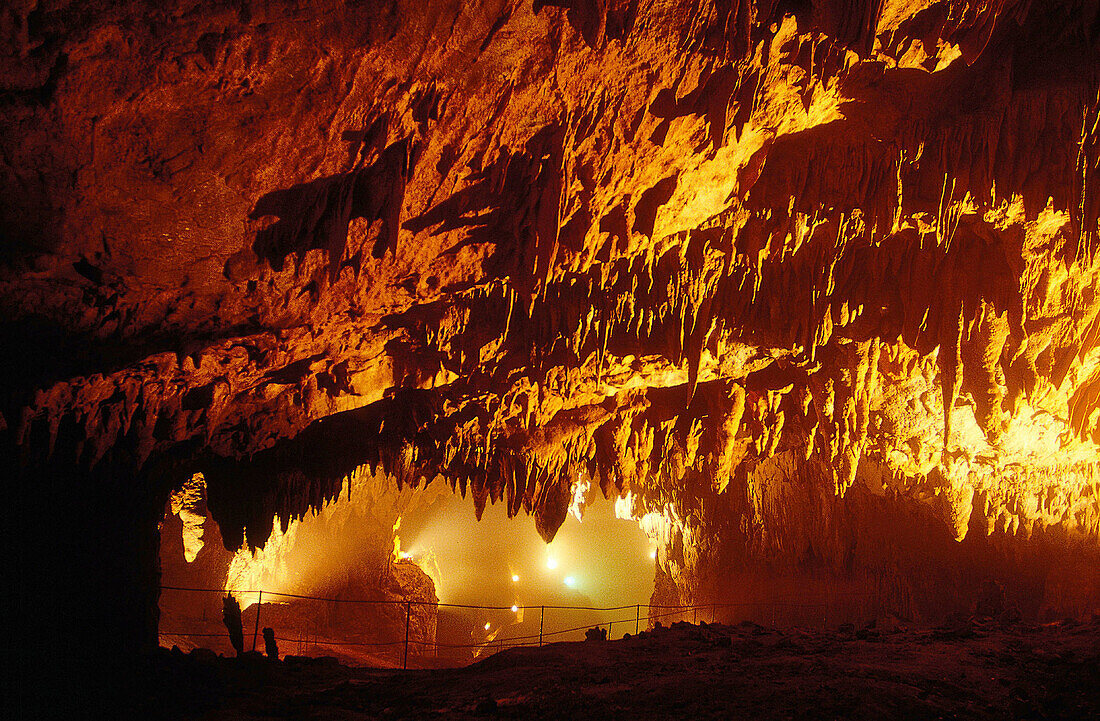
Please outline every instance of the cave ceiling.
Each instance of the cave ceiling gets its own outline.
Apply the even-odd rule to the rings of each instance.
[[[548,540],[563,520],[579,473],[611,495],[625,494],[638,518],[655,511],[689,537],[709,507],[731,508],[742,526],[764,527],[783,502],[759,491],[766,478],[795,478],[825,498],[843,499],[855,485],[924,507],[961,541],[982,512],[992,534],[1052,527],[1095,544],[1100,525],[1097,444],[1100,440],[1100,227],[1100,10],[1095,2],[634,0],[367,2],[247,1],[210,3],[18,3],[2,12],[0,130],[0,303],[7,387],[0,399],[0,433],[28,465],[64,452],[83,467],[121,458],[137,470],[162,458],[205,473],[227,542],[263,542],[276,513],[286,520],[324,503],[357,465],[381,465],[404,485],[443,479],[481,510],[488,501],[531,514]]]

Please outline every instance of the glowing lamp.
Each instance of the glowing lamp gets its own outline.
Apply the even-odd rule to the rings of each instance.
[[[491,626],[490,622],[487,621],[484,625],[484,629],[487,631],[489,630]]]
[[[519,580],[519,576],[514,574],[511,578],[513,583],[517,583]]]
[[[575,578],[571,576],[567,576],[564,580],[565,585],[569,587],[573,587],[576,583]]]
[[[558,564],[557,560],[553,558],[549,558],[546,565],[548,569],[552,570],[557,568]]]
[[[650,555],[651,559],[656,559],[657,553],[656,549],[654,549],[650,551]]]
[[[511,607],[511,611],[514,613],[518,612],[518,606],[516,605],[512,605]]]

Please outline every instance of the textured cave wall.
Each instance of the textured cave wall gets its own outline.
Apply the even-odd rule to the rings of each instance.
[[[732,2],[287,2],[23,4],[5,9],[0,154],[4,387],[0,393],[0,432],[30,513],[66,505],[80,536],[98,532],[138,499],[158,509],[181,479],[202,470],[228,544],[265,541],[274,515],[290,519],[324,503],[359,464],[380,465],[403,485],[443,478],[458,492],[534,515],[548,539],[561,523],[578,471],[587,470],[609,494],[629,493],[635,516],[661,518],[669,542],[660,559],[675,595],[699,601],[746,593],[764,577],[894,578],[896,591],[872,593],[882,608],[932,615],[966,602],[981,572],[1022,588],[1042,588],[1051,609],[1096,607],[1096,577],[1075,586],[1066,570],[1094,556],[1100,529],[1096,467],[1100,425],[1100,299],[1096,298],[1100,166],[1099,21],[1095,2]],[[81,513],[85,496],[104,506],[100,514]]]
[[[672,533],[664,551],[655,604],[679,604],[715,602],[736,604],[721,613],[724,618],[814,625],[896,618],[926,622],[973,612],[987,582],[995,582],[1004,590],[1007,607],[1029,620],[1048,620],[1094,613],[1100,586],[1100,557],[1093,537],[1067,524],[1045,524],[1026,518],[1023,526],[1002,508],[1013,505],[992,498],[996,491],[980,491],[965,503],[969,514],[960,530],[950,499],[919,503],[882,478],[878,467],[863,471],[843,499],[823,490],[829,472],[815,460],[805,461],[798,454],[784,453],[762,466],[753,480],[754,506],[749,514],[731,516],[719,498],[701,502]],[[1042,484],[1041,496],[1056,485],[1051,478],[1012,478],[1023,485]],[[921,491],[933,496],[934,488],[925,484]],[[1090,495],[1078,507],[1092,505]]]
[[[205,483],[201,475],[197,474],[179,488],[174,490],[165,508],[159,526],[160,543],[158,554],[161,583],[166,586],[196,589],[224,589],[231,564],[234,559],[234,552],[226,549],[218,525],[209,514]],[[158,601],[158,635],[163,637],[165,631],[196,630],[198,626],[193,619],[221,621],[223,593],[201,593],[189,591],[161,591]]]

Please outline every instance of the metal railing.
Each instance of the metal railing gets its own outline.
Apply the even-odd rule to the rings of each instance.
[[[755,609],[771,612],[756,617],[775,626],[778,616],[777,610],[784,609],[789,619],[795,617],[804,622],[810,618],[819,619],[822,627],[827,625],[827,604],[783,601],[671,605],[641,604],[610,606],[590,606],[549,604],[527,605],[482,605],[406,600],[392,600],[348,599],[270,591],[211,589],[165,585],[160,587],[163,591],[228,594],[233,595],[255,595],[258,601],[244,610],[255,607],[251,651],[256,649],[264,597],[342,604],[400,606],[404,611],[404,640],[376,641],[322,639],[316,634],[297,637],[273,636],[277,642],[298,643],[299,652],[304,642],[316,646],[331,646],[394,650],[401,646],[401,667],[408,670],[410,645],[422,650],[457,649],[499,651],[507,648],[541,646],[566,635],[594,628],[607,629],[607,638],[612,639],[614,628],[629,629],[632,624],[635,635],[642,631],[643,607],[647,629],[660,620],[687,621],[690,614],[692,624],[697,624],[701,613],[704,620],[718,621],[720,611]],[[414,605],[448,609],[522,612],[539,611],[539,631],[515,636],[497,637],[474,643],[446,643],[410,638]],[[546,629],[546,616],[548,611],[579,611],[620,614],[603,622],[581,624],[551,631]],[[229,632],[161,630],[159,635],[201,638],[229,638]]]

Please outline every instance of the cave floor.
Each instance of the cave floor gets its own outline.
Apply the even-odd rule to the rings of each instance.
[[[193,707],[186,717],[208,719],[543,718],[547,719],[664,718],[900,718],[911,719],[1100,718],[1100,617],[1087,622],[1003,626],[970,622],[936,628],[822,632],[776,631],[749,624],[734,626],[677,624],[613,642],[556,643],[540,648],[506,650],[476,664],[460,669],[401,671],[344,667],[330,659],[294,659],[275,663],[258,657],[238,659],[164,652],[161,665],[174,667],[165,680],[175,688],[161,714],[180,715],[180,692]]]

